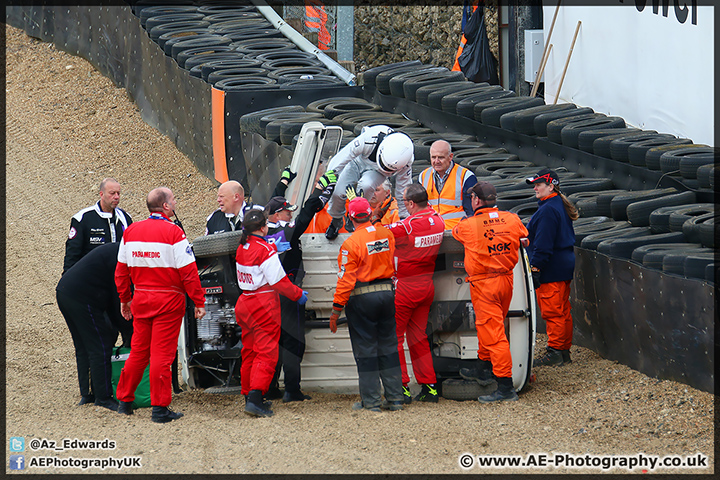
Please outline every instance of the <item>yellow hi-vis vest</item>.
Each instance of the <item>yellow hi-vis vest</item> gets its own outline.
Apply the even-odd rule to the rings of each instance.
[[[473,175],[473,172],[468,169],[457,164],[454,164],[443,187],[442,191],[438,191],[433,177],[434,169],[430,167],[422,171],[419,176],[419,183],[424,186],[428,194],[428,203],[443,219],[445,223],[445,229],[450,230],[466,215],[462,205],[463,195],[462,187],[469,176]]]

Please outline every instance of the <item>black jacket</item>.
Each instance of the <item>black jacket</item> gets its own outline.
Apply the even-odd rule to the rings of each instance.
[[[245,203],[241,209],[240,215],[237,215],[234,219],[224,213],[219,209],[216,210],[207,217],[206,228],[205,235],[242,230],[242,221],[246,212],[251,209],[262,209],[262,206],[259,206]]]
[[[108,243],[120,242],[124,231],[132,222],[131,216],[118,207],[111,213],[102,212],[99,202],[78,212],[72,217],[70,229],[66,243],[66,249],[63,270],[63,275],[76,263],[89,252],[98,246]]]

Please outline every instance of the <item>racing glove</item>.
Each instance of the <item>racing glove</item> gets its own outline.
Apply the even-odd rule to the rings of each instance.
[[[346,196],[348,201],[350,201],[357,197],[358,196],[353,186],[349,186],[346,190]]]
[[[540,280],[540,271],[537,267],[531,266],[531,272],[533,284],[534,289],[537,289],[541,285]]]
[[[326,187],[322,189],[322,191],[319,195],[319,197],[322,203],[323,207],[324,207],[331,197],[334,191],[336,184],[337,183],[331,183],[326,186]]]
[[[300,305],[305,305],[308,299],[308,292],[303,290],[300,299],[298,299],[297,303]]]
[[[322,189],[326,188],[329,184],[335,184],[337,181],[337,176],[333,170],[328,170],[322,175],[318,181]]]
[[[291,172],[290,167],[286,167],[282,172],[280,180],[285,180],[288,185],[293,179],[297,178],[297,173]]]

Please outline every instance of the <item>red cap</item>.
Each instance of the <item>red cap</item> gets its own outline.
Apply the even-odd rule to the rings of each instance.
[[[348,211],[349,214],[352,218],[357,219],[365,218],[371,216],[372,210],[368,201],[368,200],[363,197],[356,197],[349,202]]]

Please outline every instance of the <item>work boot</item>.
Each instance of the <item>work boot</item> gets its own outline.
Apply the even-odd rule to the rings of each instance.
[[[118,411],[119,406],[118,401],[111,397],[104,398],[98,398],[94,401],[94,405],[109,409],[113,411]]]
[[[421,391],[415,398],[416,401],[438,403],[439,397],[438,392],[434,384],[422,384]]]
[[[120,401],[118,407],[117,412],[121,414],[129,415],[133,415],[133,410],[132,403],[134,402],[130,401],[131,402]]]
[[[562,350],[560,351],[562,355],[563,365],[565,364],[572,363],[572,360],[570,354],[570,350],[568,349],[566,350]]]
[[[258,417],[271,417],[274,413],[269,407],[265,407],[263,400],[262,393],[260,390],[251,390],[248,395],[244,411],[247,415]]]
[[[402,400],[392,401],[388,401],[386,400],[382,403],[381,408],[386,410],[395,411],[403,410],[403,405],[404,401]]]
[[[266,399],[266,397],[263,397],[262,400],[263,400],[262,404],[264,408],[269,409],[270,409],[272,405],[272,401]],[[247,405],[248,402],[248,395],[244,395],[245,401]]]
[[[480,403],[490,403],[498,401],[518,401],[518,396],[515,391],[511,377],[498,377],[497,380],[498,388],[492,393],[488,395],[482,395],[477,398]]]
[[[351,220],[350,219],[349,215],[346,215],[345,222],[345,228],[349,233],[353,233],[355,231],[355,227]]]
[[[407,386],[403,385],[403,403],[406,404],[411,404],[412,402],[412,394],[410,390],[409,390]]]
[[[369,407],[364,407],[362,401],[358,401],[353,404],[352,407],[353,410],[364,410],[362,409],[368,410],[374,412],[381,412],[381,408],[379,406]]]
[[[81,398],[80,403],[79,401],[78,406],[81,406],[89,403],[93,403],[95,401],[95,397],[92,393],[87,395],[82,395]]]
[[[298,401],[310,400],[312,398],[308,395],[304,395],[302,391],[298,390],[299,391],[292,391],[286,390],[282,398],[283,403],[287,403],[291,402]]]
[[[475,380],[479,385],[484,386],[490,385],[494,379],[492,372],[492,362],[478,359],[475,367],[466,368],[462,368],[458,371],[461,377],[466,380]]]
[[[533,367],[544,366],[558,366],[563,364],[563,357],[561,351],[555,349],[551,347],[547,347],[546,353],[541,357],[533,361]]]
[[[328,240],[333,240],[338,237],[339,231],[343,225],[343,221],[342,217],[340,218],[333,218],[333,219],[327,229],[325,235]]]
[[[181,418],[184,414],[180,412],[174,412],[167,407],[161,406],[153,406],[151,420],[156,423],[167,423],[174,420]]]
[[[264,396],[264,398],[271,400],[284,398],[283,397],[283,392],[276,386],[271,386],[268,390]]]

